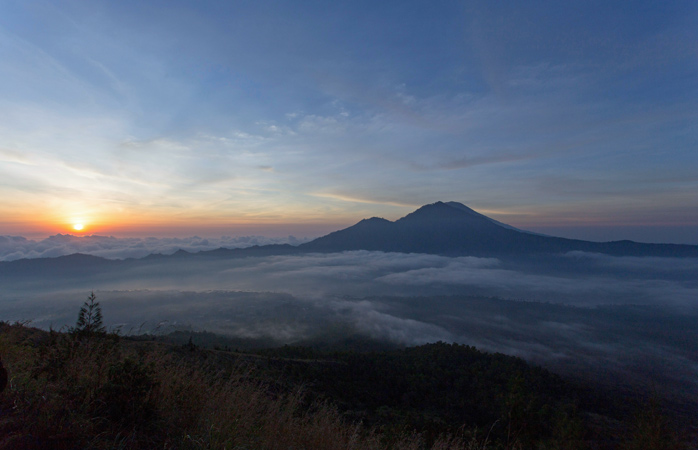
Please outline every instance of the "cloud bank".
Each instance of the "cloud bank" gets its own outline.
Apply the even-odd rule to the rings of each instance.
[[[153,258],[119,261],[90,262],[84,269],[77,267],[69,274],[51,269],[51,264],[61,266],[61,261],[42,260],[43,268],[32,269],[23,275],[16,273],[12,267],[24,267],[5,262],[0,273],[5,295],[25,296],[34,293],[53,293],[68,289],[132,290],[137,289],[198,292],[214,290],[286,293],[301,298],[322,298],[342,296],[362,297],[384,295],[407,297],[433,295],[480,295],[530,301],[571,304],[583,306],[633,304],[695,309],[698,296],[698,261],[694,258],[644,258],[614,257],[577,252],[548,259],[522,263],[490,258],[466,257],[360,251],[348,251],[339,253],[284,255],[256,257],[226,257],[203,254],[199,256]],[[156,240],[155,244],[181,247],[182,241]],[[189,249],[207,247],[201,241],[191,240]],[[141,251],[147,240],[134,240],[136,250]],[[117,247],[100,251],[116,253],[132,250]]]
[[[184,238],[121,238],[102,236],[79,236],[59,234],[37,241],[20,236],[0,236],[0,261],[10,261],[27,258],[38,258],[55,257],[77,253],[87,254],[112,259],[141,258],[150,254],[171,254],[181,249],[193,253],[220,248],[242,248],[256,245],[281,244],[297,245],[307,241],[307,238],[299,239],[293,236],[281,238],[273,238],[261,236],[239,236],[235,237],[225,236],[218,238],[204,238],[196,236]]]
[[[108,325],[130,333],[179,330],[206,330],[238,339],[251,339],[270,344],[299,343],[353,334],[407,346],[442,340],[472,345],[485,350],[511,354],[573,374],[585,373],[611,382],[652,383],[698,398],[698,304],[698,260],[689,258],[646,258],[616,257],[577,252],[541,261],[513,262],[492,258],[461,257],[453,258],[435,255],[353,251],[340,253],[246,257],[223,257],[210,255],[152,258],[121,261],[88,261],[89,270],[59,271],[35,269],[24,275],[9,268],[27,266],[32,260],[0,264],[0,320],[31,320],[35,326],[60,328],[74,324],[79,306],[93,289],[98,295]],[[47,259],[35,267],[72,262]]]

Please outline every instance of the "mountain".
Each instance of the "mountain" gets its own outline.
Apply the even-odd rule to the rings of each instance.
[[[79,254],[50,258],[24,259],[8,262],[0,262],[0,281],[4,278],[10,279],[31,278],[37,275],[69,278],[71,276],[104,273],[117,268],[137,268],[161,261],[187,261],[191,258],[222,259],[297,254],[316,252],[328,253],[355,250],[435,254],[449,256],[468,256],[521,257],[567,253],[573,251],[600,253],[618,256],[659,257],[698,257],[698,245],[648,244],[629,241],[595,242],[562,238],[542,235],[518,229],[485,216],[458,202],[437,202],[422,207],[395,222],[380,218],[365,219],[350,227],[329,234],[299,246],[283,245],[267,245],[236,249],[221,249],[191,253],[181,250],[171,255],[153,254],[141,259],[111,260],[94,256]]]
[[[481,256],[516,256],[565,253],[572,251],[579,251],[626,256],[698,257],[698,246],[669,244],[648,244],[629,241],[595,242],[547,236],[524,231],[496,221],[456,202],[437,202],[422,207],[395,222],[377,218],[366,219],[348,228],[330,234],[299,246],[301,251],[332,252],[350,250],[367,250],[412,253],[425,253],[452,256],[468,255]]]

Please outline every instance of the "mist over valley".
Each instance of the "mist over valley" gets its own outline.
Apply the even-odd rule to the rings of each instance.
[[[698,1],[658,2],[429,2],[201,1],[97,2],[8,0],[0,8],[0,449],[89,449],[519,450],[698,450],[698,118],[695,99],[698,92]]]
[[[342,231],[306,244],[256,246],[243,249],[186,252],[127,259],[111,259],[79,254],[50,258],[25,259],[0,263],[0,311],[4,321],[28,321],[37,327],[59,329],[73,325],[77,308],[91,291],[96,293],[103,308],[106,326],[126,334],[165,334],[175,331],[205,331],[216,333],[243,347],[340,343],[343,339],[360,338],[384,343],[386,347],[418,345],[436,341],[455,342],[520,357],[563,374],[590,378],[610,386],[653,387],[680,403],[698,401],[698,258],[661,256],[674,248],[691,253],[691,246],[657,246],[623,243],[634,255],[621,256],[575,250],[551,253],[545,244],[540,251],[502,252],[500,247],[490,253],[478,246],[477,256],[448,256],[443,254],[353,249],[319,248]],[[410,246],[458,231],[469,242],[476,242],[483,228],[472,227],[469,211],[463,219],[455,207],[455,218],[432,214],[404,243]],[[514,237],[549,239],[487,221],[485,233],[513,233]],[[379,243],[375,235],[363,232],[362,239]],[[637,256],[637,249],[646,249],[647,256]],[[468,253],[454,245],[452,253]]]

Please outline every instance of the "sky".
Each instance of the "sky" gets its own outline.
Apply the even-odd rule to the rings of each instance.
[[[698,244],[698,3],[694,1],[570,2],[402,1],[80,1],[4,0],[0,5],[0,235],[43,238],[60,233],[125,237],[166,236],[319,236],[372,216],[394,220],[429,202],[455,200],[495,219],[517,227],[561,236],[599,240],[624,239]]]

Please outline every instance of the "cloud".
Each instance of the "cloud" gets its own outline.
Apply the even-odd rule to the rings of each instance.
[[[279,292],[215,290],[186,291],[180,290],[97,290],[108,327],[118,326],[125,333],[165,333],[175,330],[209,331],[237,339],[245,339],[268,345],[294,344],[315,340],[336,339],[356,335],[402,345],[415,345],[438,341],[455,342],[475,346],[481,350],[512,354],[563,373],[591,377],[601,382],[613,383],[620,378],[625,385],[655,385],[675,396],[698,398],[697,315],[651,307],[623,306],[586,308],[467,295],[395,297],[379,296],[360,298],[332,296],[310,297]],[[25,297],[15,302],[1,301],[2,315],[9,320],[32,318],[35,326],[60,328],[74,323],[76,311],[87,292],[70,290]]]
[[[171,254],[177,251],[182,250],[193,253],[221,248],[243,248],[257,245],[280,244],[287,244],[298,245],[306,240],[290,236],[283,238],[273,238],[261,236],[239,236],[235,237],[225,236],[218,238],[204,238],[196,236],[185,238],[121,238],[102,236],[78,236],[58,234],[39,241],[30,240],[20,236],[0,236],[0,261],[10,261],[26,258],[38,258],[55,257],[77,253],[87,254],[112,259],[141,258],[150,254]]]
[[[695,308],[694,300],[698,295],[698,265],[693,258],[669,258],[656,269],[652,269],[653,261],[646,264],[627,258],[585,256],[581,257],[562,256],[543,262],[517,264],[492,258],[463,257],[453,258],[435,255],[391,253],[366,251],[350,251],[341,253],[290,255],[242,258],[170,258],[137,260],[127,264],[109,267],[109,271],[99,275],[99,286],[110,289],[158,289],[198,291],[204,289],[264,291],[283,292],[306,298],[317,298],[347,295],[357,297],[376,295],[395,295],[399,296],[468,294],[576,305],[637,304]],[[20,256],[57,256],[78,251],[112,258],[145,255],[153,252],[172,253],[178,249],[194,252],[222,247],[235,248],[267,243],[270,239],[253,237],[208,239],[196,237],[184,239],[122,239],[99,237],[80,238],[59,235],[40,242],[5,237],[0,242],[0,250],[6,259],[16,259]],[[61,279],[47,280],[37,290],[63,285],[82,286],[89,290],[96,286],[91,279]],[[642,269],[628,269],[630,262],[635,266],[641,264]],[[287,237],[276,242],[299,242]],[[12,289],[12,280],[8,280],[8,289]]]
[[[0,136],[0,159],[13,161],[0,167],[0,215],[34,217],[41,210],[57,216],[72,208],[67,199],[80,199],[79,210],[120,211],[181,219],[182,209],[198,217],[254,214],[260,206],[286,217],[351,208],[369,216],[405,212],[405,207],[468,194],[468,200],[494,209],[545,208],[564,212],[565,205],[573,205],[579,219],[601,210],[609,221],[646,211],[676,222],[696,207],[694,179],[677,182],[677,175],[696,166],[693,130],[686,128],[695,109],[686,93],[695,91],[694,29],[681,8],[663,7],[649,24],[634,8],[582,8],[582,15],[563,9],[541,15],[540,7],[505,8],[444,5],[433,8],[412,7],[386,14],[382,6],[361,7],[361,14],[348,14],[345,7],[260,8],[254,4],[217,6],[204,2],[164,16],[154,8],[108,3],[90,8],[56,7],[44,2],[41,15],[18,4],[2,16],[0,72]],[[556,174],[565,186],[545,174]],[[530,27],[541,19],[548,25]],[[669,174],[661,181],[653,173]]]
[[[1,271],[0,315],[5,321],[32,319],[35,326],[60,328],[74,324],[76,311],[86,295],[96,290],[109,326],[121,325],[124,332],[167,331],[178,329],[207,330],[240,339],[251,339],[273,344],[294,343],[353,334],[410,346],[440,340],[477,346],[485,350],[516,355],[563,372],[628,380],[633,383],[653,383],[698,397],[696,378],[698,336],[696,299],[698,295],[698,262],[685,258],[626,258],[575,252],[546,261],[539,259],[522,264],[491,258],[462,257],[452,258],[435,255],[354,251],[341,253],[250,257],[220,257],[150,258],[108,263],[108,270],[92,272],[76,266],[75,271],[17,273]],[[91,250],[86,244],[90,239],[54,235],[42,250],[35,242],[15,237],[2,237],[2,247],[33,248],[37,252],[63,251],[77,240],[84,250],[122,254],[147,248],[207,248],[225,241],[199,238],[179,239],[133,239],[95,238]]]
[[[634,257],[630,256],[620,257],[597,253],[591,253],[580,251],[573,251],[565,254],[565,257],[602,268],[627,271],[647,271],[664,273],[698,273],[698,258],[681,258],[659,257]]]
[[[540,271],[523,270],[519,267],[507,267],[496,260],[477,258],[460,258],[444,259],[440,265],[425,264],[421,267],[391,273],[377,277],[376,281],[399,287],[410,286],[422,292],[431,289],[443,293],[463,286],[475,292],[512,298],[581,304],[626,303],[647,303],[659,302],[663,304],[690,305],[692,297],[698,295],[698,287],[693,281],[698,275],[698,260],[689,258],[628,258],[603,255],[584,254],[584,260],[576,259],[577,263],[564,272],[553,275]],[[658,267],[656,260],[663,260]],[[575,252],[579,259],[581,252]]]

